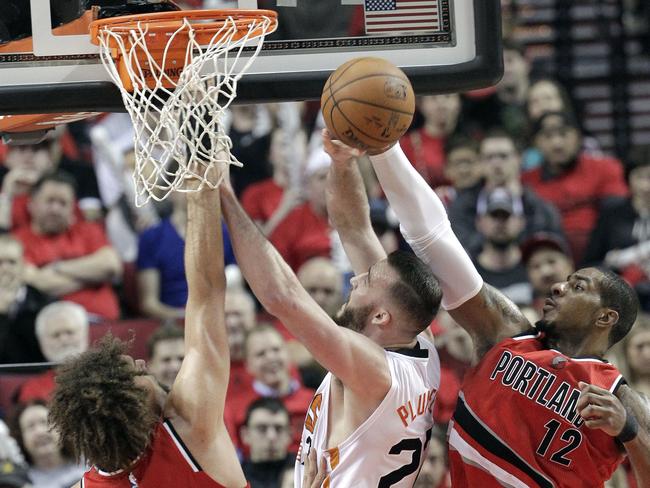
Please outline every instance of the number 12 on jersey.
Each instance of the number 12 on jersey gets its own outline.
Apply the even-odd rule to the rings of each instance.
[[[570,466],[572,460],[565,456],[579,447],[582,442],[582,435],[580,431],[572,428],[566,430],[560,435],[560,439],[566,443],[565,445],[549,456],[551,461],[566,467]],[[547,432],[536,451],[538,455],[545,457],[551,444],[558,433],[561,423],[557,420],[553,419],[545,424]]]

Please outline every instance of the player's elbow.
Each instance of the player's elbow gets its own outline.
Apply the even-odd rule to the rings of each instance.
[[[263,298],[259,297],[262,304],[267,311],[272,315],[282,320],[291,316],[300,309],[301,305],[300,297],[300,285],[296,283],[285,287],[269,287]]]

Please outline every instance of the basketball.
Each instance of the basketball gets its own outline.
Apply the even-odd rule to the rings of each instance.
[[[415,108],[414,92],[410,83],[403,71],[384,59],[373,57],[362,57],[350,60],[334,71],[325,83],[321,98],[321,108],[326,126],[332,135],[346,144],[363,150],[380,149],[397,141],[404,134],[411,124]]]

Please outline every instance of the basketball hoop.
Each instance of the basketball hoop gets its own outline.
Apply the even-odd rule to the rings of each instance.
[[[232,164],[242,166],[230,152],[232,143],[222,128],[222,115],[237,95],[237,83],[259,53],[265,36],[277,29],[277,13],[269,10],[194,10],[123,16],[97,20],[90,24],[91,41],[100,45],[100,56],[112,80],[119,88],[126,108],[133,122],[134,130],[136,205],[141,206],[151,199],[162,201],[173,191],[189,192],[199,190],[206,186],[217,188],[222,178],[221,165]],[[199,179],[200,185],[186,185],[190,179]]]

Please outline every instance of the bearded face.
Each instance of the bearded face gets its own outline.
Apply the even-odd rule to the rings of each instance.
[[[366,322],[372,311],[373,306],[369,305],[367,306],[353,307],[348,304],[346,304],[338,313],[334,318],[335,322],[340,326],[361,333],[365,327]]]

